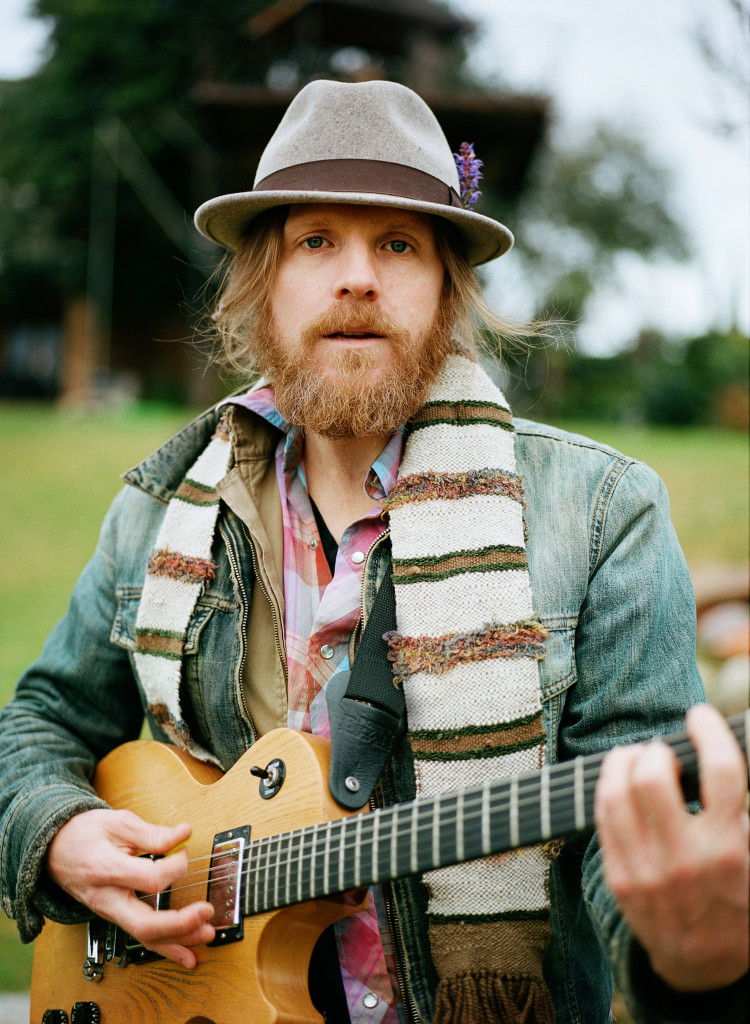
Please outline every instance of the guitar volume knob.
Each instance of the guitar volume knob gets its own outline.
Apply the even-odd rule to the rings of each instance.
[[[81,1001],[74,1004],[72,1008],[71,1015],[70,1024],[100,1024],[101,1016],[98,1004],[90,1001]]]
[[[44,1013],[42,1019],[42,1024],[68,1024],[68,1017],[65,1011],[61,1009],[47,1009]]]

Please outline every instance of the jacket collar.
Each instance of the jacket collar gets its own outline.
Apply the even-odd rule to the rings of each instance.
[[[200,453],[209,443],[220,417],[228,411],[233,438],[234,455],[237,461],[272,458],[280,433],[260,416],[240,407],[232,406],[218,409],[215,405],[201,414],[141,462],[121,475],[124,482],[141,490],[165,504],[169,502]]]

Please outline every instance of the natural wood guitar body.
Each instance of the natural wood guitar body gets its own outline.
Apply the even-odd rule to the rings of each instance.
[[[225,945],[197,948],[198,966],[192,972],[165,961],[116,965],[122,951],[115,938],[99,944],[100,981],[87,981],[83,975],[88,929],[47,923],[37,943],[32,982],[32,1024],[272,1024],[311,1024],[320,1020],[308,996],[308,965],[316,940],[329,924],[363,905],[333,894],[356,891],[363,897],[367,886],[593,829],[595,788],[604,754],[598,753],[431,797],[351,815],[344,814],[328,793],[329,749],[327,740],[287,730],[275,730],[252,747],[224,777],[173,748],[147,742],[129,744],[112,752],[101,764],[93,781],[100,795],[114,807],[130,809],[149,821],[168,824],[189,820],[194,832],[187,847],[193,873],[170,891],[173,907],[209,897],[218,914],[230,915],[216,924],[219,937],[233,937],[231,921],[244,921],[245,938]],[[680,761],[682,791],[688,801],[698,797],[698,763],[695,749],[684,732],[662,738]],[[750,735],[749,711],[733,716],[728,722],[747,758]],[[271,772],[263,783],[250,772],[254,764]],[[63,1010],[66,1016],[52,1014],[42,1021],[46,1010]],[[237,833],[247,825],[251,831],[246,840]],[[209,861],[214,888],[208,893]],[[78,1001],[92,1005],[70,1012]]]
[[[47,1009],[63,1009],[69,1016],[76,1001],[97,1003],[103,1024],[303,1024],[323,1020],[311,1004],[308,991],[308,964],[316,940],[329,924],[358,908],[335,898],[310,901],[244,919],[244,939],[226,946],[195,948],[198,964],[192,971],[163,960],[121,967],[106,963],[101,981],[86,981],[81,970],[86,956],[86,926],[63,926],[48,921],[37,940],[32,981],[31,1023],[40,1024]],[[259,741],[225,776],[175,748],[139,740],[114,750],[99,766],[93,783],[99,795],[113,807],[130,809],[148,821],[172,825],[188,819],[194,829],[186,848],[191,862],[209,857],[215,833],[249,824],[251,840],[341,817],[345,814],[328,792],[328,742],[288,730],[276,730]],[[258,780],[249,773],[253,765],[264,766],[278,756],[286,763],[286,780],[275,797],[261,799]],[[186,898],[176,886],[171,902],[173,908],[206,896],[205,883],[201,892],[190,888]]]

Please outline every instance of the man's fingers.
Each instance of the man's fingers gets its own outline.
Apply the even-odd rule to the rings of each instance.
[[[195,966],[195,957],[187,947],[207,944],[215,938],[215,930],[210,922],[214,915],[214,909],[209,903],[199,902],[177,910],[156,911],[145,902],[116,889],[108,898],[108,912],[126,932],[149,949],[187,967]]]
[[[687,811],[680,783],[680,769],[675,755],[665,743],[656,740],[636,747],[637,753],[633,760],[629,780],[631,797],[645,826],[659,835],[662,845],[667,846],[681,843],[685,815]]]
[[[155,860],[147,856],[138,857],[112,846],[105,859],[94,854],[90,859],[83,859],[81,865],[86,889],[95,890],[99,888],[116,887],[148,894],[153,894],[169,890],[188,871],[188,859],[185,851]]]
[[[726,821],[734,820],[739,815],[744,814],[748,789],[748,776],[747,767],[740,748],[729,727],[716,709],[704,704],[692,707],[686,716],[686,729],[697,751],[699,764],[701,802],[705,811]]]
[[[173,826],[158,825],[144,820],[134,813],[127,811],[109,811],[108,831],[113,840],[126,844],[137,850],[155,854],[165,854],[182,844],[190,837],[191,831],[190,825],[186,822]]]

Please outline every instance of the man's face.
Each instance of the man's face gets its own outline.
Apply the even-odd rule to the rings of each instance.
[[[276,276],[269,293],[268,323],[261,324],[258,346],[261,369],[274,383],[278,408],[290,420],[327,436],[347,437],[390,433],[419,407],[446,354],[449,338],[443,299],[444,270],[429,217],[398,209],[351,205],[311,204],[291,207],[283,230],[282,251]]]

